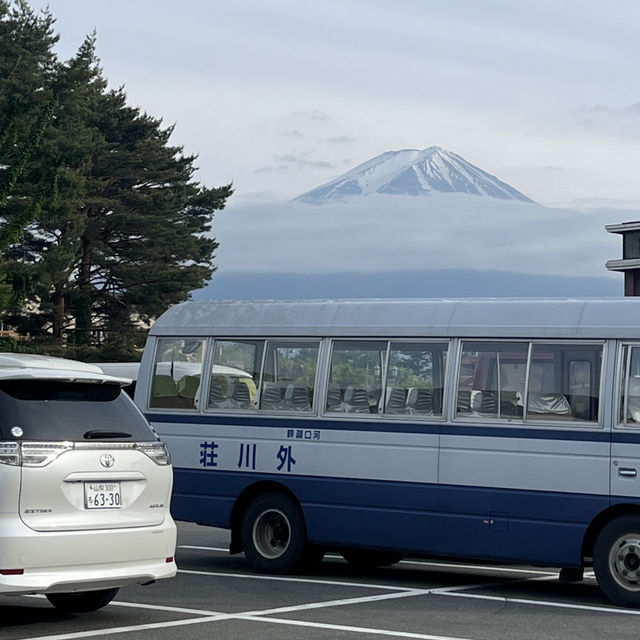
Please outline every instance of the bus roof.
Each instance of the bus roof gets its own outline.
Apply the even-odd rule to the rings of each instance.
[[[283,337],[287,336],[396,337],[567,338],[603,339],[607,338],[640,339],[640,298],[566,299],[527,299],[487,298],[483,299],[409,299],[262,301],[234,301],[188,302],[174,306],[160,316],[151,328],[150,335],[162,336]]]

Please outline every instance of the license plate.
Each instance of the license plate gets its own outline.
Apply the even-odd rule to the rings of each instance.
[[[106,482],[102,483],[90,482],[84,482],[84,501],[86,509],[116,509],[122,507],[121,487],[119,482]]]

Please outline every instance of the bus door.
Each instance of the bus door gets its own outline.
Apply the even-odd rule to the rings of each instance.
[[[628,502],[630,498],[635,502],[640,502],[640,345],[623,345],[622,350],[621,366],[619,372],[618,410],[612,434],[611,453],[611,490],[612,502]]]

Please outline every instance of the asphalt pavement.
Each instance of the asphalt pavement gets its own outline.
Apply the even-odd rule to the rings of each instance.
[[[557,571],[528,567],[486,565],[411,558],[389,568],[367,571],[355,570],[339,556],[330,554],[313,573],[291,576],[268,576],[252,573],[243,555],[229,556],[227,551],[229,536],[227,531],[179,522],[178,577],[145,587],[123,587],[114,601],[104,609],[90,614],[72,615],[58,612],[42,597],[0,597],[0,640],[72,640],[91,638],[130,640],[236,639],[290,640],[410,638],[428,640],[596,639],[609,638],[637,640],[640,611],[613,606],[600,592],[591,574],[582,583],[560,584]]]

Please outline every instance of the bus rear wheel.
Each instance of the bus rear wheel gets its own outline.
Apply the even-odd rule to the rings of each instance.
[[[600,588],[611,601],[620,606],[635,607],[640,607],[640,515],[629,514],[615,519],[605,525],[596,540],[593,556],[593,567]]]
[[[303,514],[294,500],[283,494],[272,492],[257,497],[248,507],[243,517],[241,527],[241,539],[245,555],[254,570],[264,573],[280,574],[303,568],[309,558],[313,557],[316,550],[307,540]]]

